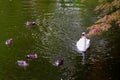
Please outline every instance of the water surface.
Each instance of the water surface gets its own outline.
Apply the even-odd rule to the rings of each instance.
[[[118,80],[120,79],[119,74],[120,68],[119,70],[120,64],[119,66],[120,60],[119,49],[120,41],[119,43],[120,36],[118,35],[120,31],[116,26],[110,29],[110,31],[104,33],[98,36],[95,36],[91,37],[91,44],[90,49],[86,52],[85,65],[82,65],[82,58],[81,54],[77,52],[76,45],[77,39],[78,41],[83,31],[87,32],[86,28],[94,23],[94,22],[97,18],[98,14],[92,11],[97,4],[96,0],[88,0],[84,3],[80,2],[80,0],[29,0],[31,1],[23,0],[1,0],[0,3],[0,25],[0,59],[0,79],[3,80],[39,80],[62,80],[60,79],[67,80]],[[35,53],[39,55],[39,58],[36,60],[27,60],[24,56],[29,53]],[[29,65],[26,69],[22,68],[17,65],[17,60],[25,60],[29,63]],[[61,58],[65,59],[64,60],[64,64],[58,67],[53,66],[52,63],[56,60]],[[30,28],[26,28],[25,23],[27,21],[36,21],[37,25],[34,26]],[[13,44],[9,46],[5,46],[5,41],[12,37],[13,39]]]

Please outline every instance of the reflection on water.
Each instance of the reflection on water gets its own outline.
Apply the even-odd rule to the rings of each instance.
[[[112,35],[111,33],[112,31],[107,32],[109,33],[104,33],[103,35],[91,37],[91,44],[90,48],[86,53],[85,61],[86,65],[82,65],[82,58],[81,54],[78,53],[76,49],[76,42],[80,37],[82,32],[86,31],[86,27],[90,26],[96,19],[96,15],[98,15],[91,10],[98,4],[96,4],[96,0],[88,0],[84,3],[80,2],[80,0],[29,0],[31,1],[24,0],[14,1],[16,0],[13,0],[9,1],[0,1],[0,15],[1,19],[0,24],[1,24],[0,35],[0,53],[1,51],[0,58],[1,56],[0,64],[1,62],[0,69],[0,79],[3,80],[28,80],[26,79],[33,80],[61,80],[59,79],[68,80],[117,80],[119,79],[118,75],[119,67],[118,63],[120,63],[119,60],[118,54],[119,42],[118,42],[120,37],[115,35],[119,33],[119,30],[115,28],[116,29],[110,29],[114,31],[115,31]],[[29,65],[26,69],[20,68],[17,64],[16,60],[26,60]],[[38,54],[39,59],[33,60],[27,60],[24,56],[30,53],[34,53]],[[62,66],[56,67],[51,64],[58,59],[60,59],[63,58],[64,62]],[[25,23],[27,21],[34,21],[38,24],[30,28],[26,28]],[[13,44],[9,46],[5,46],[5,40],[6,40],[12,37],[13,39]]]

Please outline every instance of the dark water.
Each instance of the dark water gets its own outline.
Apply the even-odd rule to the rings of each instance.
[[[82,58],[81,54],[78,53],[75,45],[77,40],[79,39],[82,32],[85,31],[87,32],[86,28],[94,23],[94,22],[97,18],[98,14],[97,15],[94,11],[93,13],[93,8],[97,5],[97,1],[95,0],[87,0],[85,3],[81,3],[80,0],[1,0],[0,3],[0,80],[63,80],[118,80],[120,79],[119,75],[120,69],[120,59],[119,48],[120,44],[119,39],[120,41],[120,34],[119,36],[120,31],[116,26],[116,25],[107,32],[104,33],[98,36],[95,36],[91,37],[91,44],[90,49],[86,52],[85,65],[82,65]],[[29,53],[35,53],[39,55],[39,58],[36,60],[26,60],[25,56],[25,55]],[[22,68],[17,65],[17,60],[25,60],[29,63],[29,65],[26,69]],[[53,66],[52,63],[56,60],[61,58],[65,59],[64,60],[64,64],[58,67]],[[37,25],[34,25],[36,26],[30,28],[26,28],[25,23],[27,21],[36,21]],[[9,46],[5,46],[5,41],[12,37],[13,39],[13,44]]]

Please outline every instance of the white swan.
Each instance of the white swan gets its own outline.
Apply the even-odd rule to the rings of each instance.
[[[90,44],[90,39],[87,39],[85,35],[85,32],[83,32],[82,35],[82,37],[78,40],[76,44],[78,51],[80,51],[82,54],[83,58],[82,61],[83,59],[83,63],[84,65],[85,53],[88,48],[89,48]]]
[[[84,52],[89,48],[90,44],[90,39],[87,39],[85,35],[85,31],[84,33],[83,31],[82,36],[77,42],[76,45],[78,50],[82,52]]]

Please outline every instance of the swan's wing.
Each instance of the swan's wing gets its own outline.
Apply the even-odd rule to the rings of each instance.
[[[85,38],[82,38],[78,41],[77,41],[76,45],[78,50],[81,51],[86,51],[85,42]]]
[[[90,47],[90,39],[86,39],[86,49]]]

